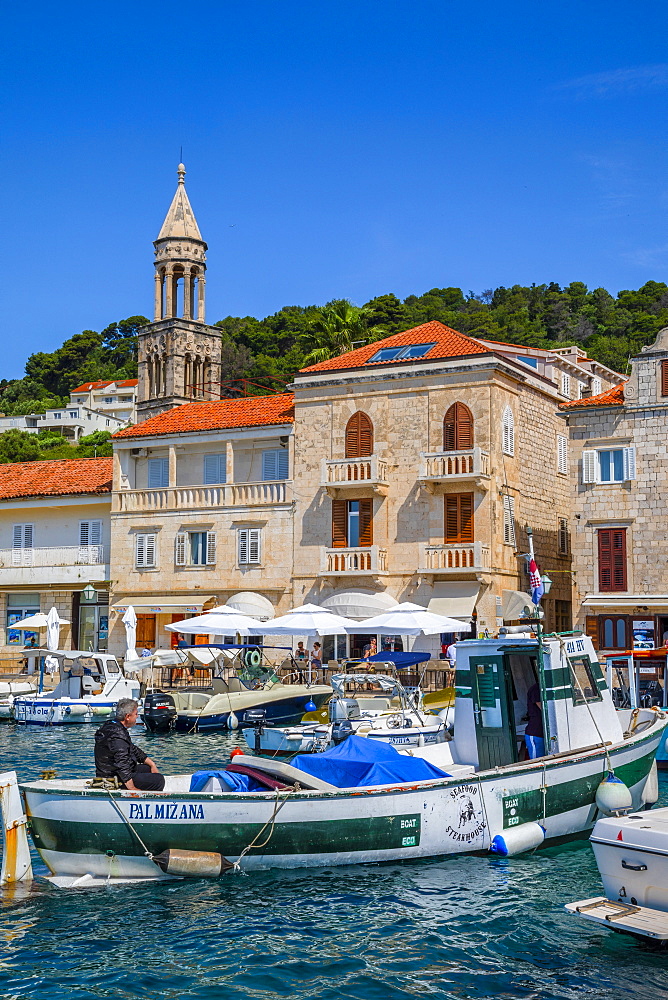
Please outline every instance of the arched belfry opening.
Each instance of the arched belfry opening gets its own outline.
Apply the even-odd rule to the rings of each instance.
[[[153,322],[139,331],[139,380],[138,413],[141,420],[187,401],[219,398],[221,377],[221,335],[219,329],[206,325],[206,254],[208,247],[201,234],[185,188],[185,166],[179,163],[177,170],[178,182],[176,192],[154,245],[155,286]]]

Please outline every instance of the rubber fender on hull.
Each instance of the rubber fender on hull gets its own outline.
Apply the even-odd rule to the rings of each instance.
[[[202,852],[174,849],[167,849],[151,858],[164,873],[176,876],[200,878],[217,878],[233,867],[233,863],[229,861],[221,854],[212,852]]]
[[[642,800],[644,805],[648,807],[653,805],[657,802],[659,795],[659,790],[657,764],[656,760],[653,762],[642,791]]]
[[[628,787],[609,770],[607,775],[597,788],[595,799],[596,805],[601,812],[607,815],[617,815],[629,811],[633,804],[631,793]]]
[[[535,822],[528,822],[504,831],[493,838],[490,847],[490,852],[505,856],[513,856],[537,848],[545,840],[545,829],[539,824]]]

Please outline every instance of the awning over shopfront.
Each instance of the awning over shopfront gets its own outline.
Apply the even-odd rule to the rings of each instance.
[[[397,605],[397,599],[384,592],[377,592],[361,589],[336,592],[320,602],[320,606],[324,607],[338,615],[360,621],[369,618]]]
[[[115,602],[112,606],[112,610],[123,614],[130,605],[137,612],[146,614],[157,613],[169,613],[183,611],[189,611],[196,612],[201,610],[205,604],[216,600],[214,595],[201,595],[191,593],[187,595],[162,595],[147,597],[143,595],[130,595],[121,601]]]
[[[242,614],[250,616],[264,621],[274,617],[275,613],[274,607],[269,599],[262,595],[255,592],[240,592],[229,598],[225,603],[227,606],[232,608]]]
[[[608,594],[606,595],[587,595],[582,603],[583,607],[594,610],[602,610],[624,612],[641,612],[646,609],[659,612],[668,611],[668,595],[642,594],[638,595],[616,594]]]
[[[470,622],[479,594],[480,584],[474,581],[436,581],[433,587],[433,595],[427,606],[428,610],[433,613]]]

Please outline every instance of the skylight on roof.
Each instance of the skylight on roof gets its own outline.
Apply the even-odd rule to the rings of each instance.
[[[374,355],[370,358],[369,363],[373,363],[416,358],[425,356],[435,345],[435,343],[429,343],[427,344],[421,344],[382,348]]]

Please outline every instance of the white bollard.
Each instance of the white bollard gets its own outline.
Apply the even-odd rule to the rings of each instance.
[[[0,774],[0,811],[2,816],[3,842],[2,868],[0,872],[0,886],[6,885],[24,880],[32,880],[33,876],[29,846],[27,836],[27,818],[24,812],[16,771]]]

